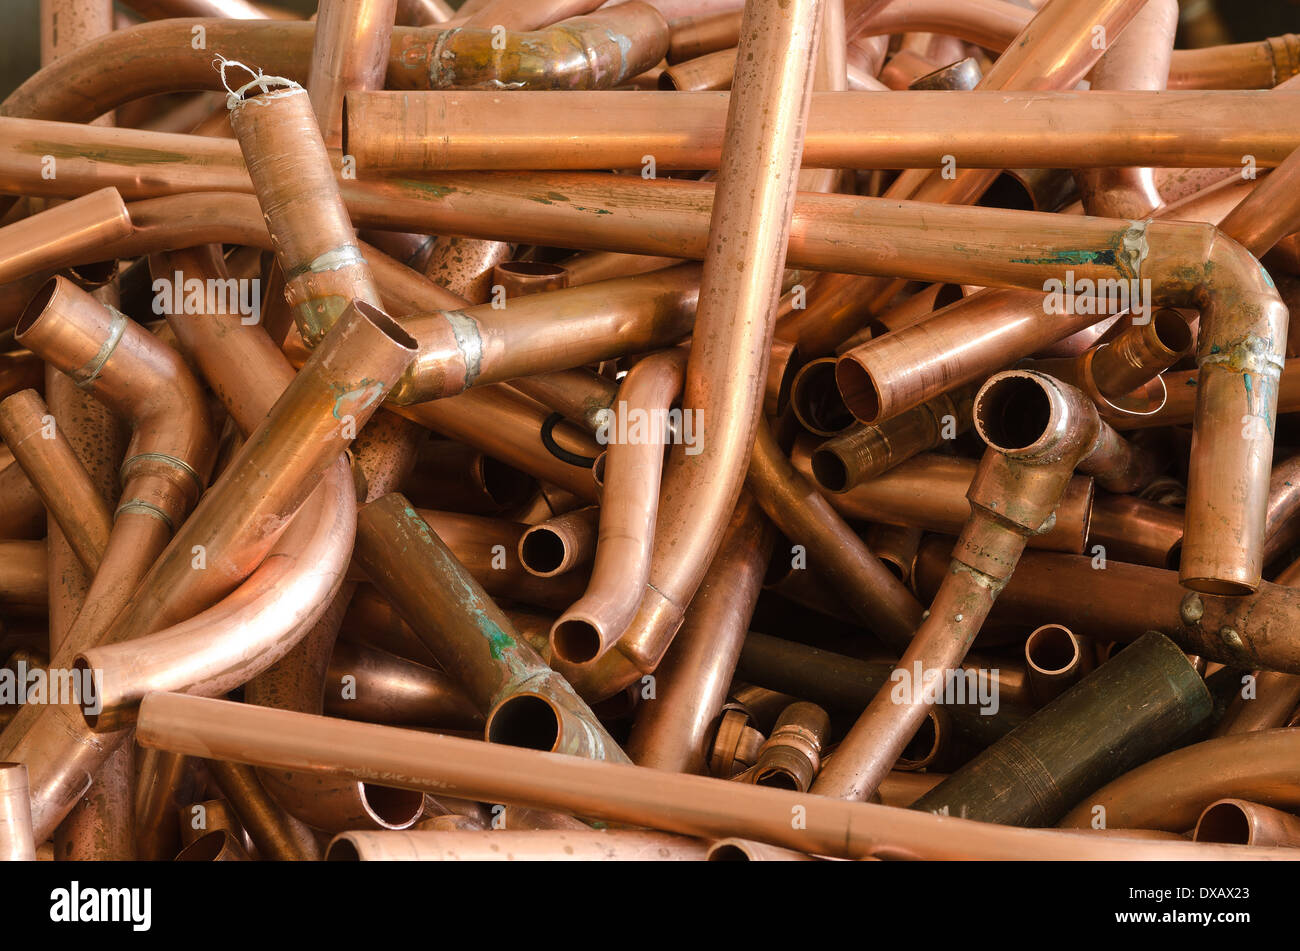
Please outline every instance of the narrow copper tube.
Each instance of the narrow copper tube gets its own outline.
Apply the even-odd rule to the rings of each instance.
[[[723,707],[753,610],[759,595],[773,535],[753,497],[746,492],[741,495],[721,547],[670,648],[654,675],[654,700],[640,704],[626,748],[637,765],[671,771],[707,775],[711,732]]]
[[[653,429],[655,418],[666,422],[671,404],[679,397],[683,381],[684,355],[679,351],[669,351],[641,360],[629,370],[618,391],[619,407],[605,410],[606,451],[602,503],[599,513],[599,529],[590,583],[580,599],[568,607],[551,629],[550,642],[557,656],[570,663],[582,663],[597,659],[614,644],[634,618],[649,576],[665,446],[670,433]],[[652,429],[636,439],[621,427],[611,432],[610,422],[617,422],[620,411],[626,419],[650,420]]]
[[[1207,806],[1198,819],[1193,834],[1193,841],[1200,842],[1225,843],[1253,846],[1277,846],[1300,847],[1300,818],[1288,812],[1240,799],[1221,799]]]
[[[1290,717],[1300,708],[1300,676],[1266,670],[1259,670],[1243,677],[1241,688],[1234,695],[1222,717],[1215,726],[1211,736],[1220,736],[1289,726]]]
[[[45,543],[41,541],[13,540],[0,540],[0,602],[10,607],[24,606],[44,609],[48,603],[47,572],[45,556]]]
[[[583,252],[566,259],[561,262],[567,273],[568,286],[573,287],[605,280],[663,269],[682,262],[677,258],[640,255],[630,255],[607,252]]]
[[[1032,631],[1024,645],[1025,662],[1031,694],[1036,704],[1042,707],[1071,687],[1091,670],[1093,654],[1091,643],[1075,634],[1062,624],[1042,625]]]
[[[739,42],[741,11],[736,10],[702,15],[691,15],[669,21],[670,41],[666,57],[669,63],[679,63],[709,53],[735,46]]]
[[[397,14],[397,0],[326,0],[318,6],[310,72],[306,84],[322,138],[327,147],[338,147],[342,139],[343,95],[350,90],[383,88],[392,29]]]
[[[132,808],[137,854],[141,861],[167,860],[174,857],[180,846],[179,832],[174,819],[176,809],[193,798],[196,791],[194,760],[181,754],[159,750],[142,750],[137,762]]]
[[[43,362],[29,351],[19,351],[0,355],[0,399],[24,389],[41,390],[44,384]],[[32,295],[28,294],[27,299]]]
[[[807,828],[791,829],[792,808],[806,801],[808,795],[615,763],[587,762],[526,749],[173,694],[155,694],[145,699],[137,732],[139,743],[263,765],[374,779],[472,800],[515,803],[706,838],[737,835],[813,854],[841,857],[1032,859],[1173,858],[1296,858],[1289,849],[1248,849],[1159,841],[1141,842],[1061,834],[1051,830],[1014,829],[869,804],[828,800],[807,811]]]
[[[402,659],[386,652],[341,641],[335,646],[326,675],[325,715],[396,725],[429,726],[455,730],[482,730],[483,719],[452,677],[437,670]]]
[[[953,552],[951,567],[924,620],[907,645],[897,667],[905,671],[937,672],[941,678],[960,664],[997,597],[1013,573],[1029,536],[1043,532],[1066,490],[1075,467],[1095,452],[1102,440],[1101,424],[1091,403],[1079,391],[1044,376],[1009,370],[990,379],[975,396],[975,428],[989,446],[968,492],[971,513]],[[934,704],[923,684],[914,683],[899,701],[881,691],[864,711],[814,785],[813,792],[858,800],[871,795]]]
[[[34,861],[36,857],[26,766],[22,763],[0,762],[0,861]]]
[[[426,276],[473,304],[484,304],[491,296],[494,270],[497,265],[512,258],[514,247],[508,243],[450,236],[441,236],[434,239],[422,271]]]
[[[690,332],[699,294],[700,266],[688,264],[671,269],[509,300],[503,309],[490,303],[460,310],[413,315],[402,320],[403,327],[421,343],[419,356],[391,398],[400,404],[418,403],[462,392],[467,388],[553,370],[562,370],[674,344]]]
[[[1054,824],[1066,811],[1108,781],[1168,749],[1187,742],[1211,717],[1213,702],[1208,688],[1179,648],[1159,633],[1149,633],[1126,649],[914,803],[911,808],[959,815],[980,821],[1036,827]],[[1121,826],[1114,816],[1106,814],[1106,826]],[[1086,731],[1086,739],[1079,740],[1080,724]]]
[[[347,832],[333,838],[325,857],[327,861],[697,861],[706,857],[706,846],[699,840],[665,833],[618,830],[586,831],[550,830],[518,832],[505,831],[422,831],[381,833]]]
[[[753,772],[753,781],[756,785],[795,790],[803,792],[808,789],[820,768],[823,749],[830,727],[829,717],[825,710],[812,703],[802,701],[791,705],[782,712],[759,753]]]
[[[103,188],[0,228],[0,285],[57,265],[58,260],[83,254],[93,254],[109,242],[125,237],[131,232],[132,224],[121,196],[114,187]]]
[[[905,584],[909,581],[921,539],[925,532],[918,526],[898,526],[879,523],[869,526],[864,539],[868,546],[887,567]]]
[[[300,86],[276,82],[273,92],[249,92],[232,104],[230,119],[285,277],[285,296],[294,311],[298,327],[310,347],[319,343],[354,298],[376,307],[382,302],[371,270],[357,244],[356,235],[339,190],[308,92]]]
[[[600,510],[593,506],[578,509],[550,518],[526,529],[520,538],[517,550],[520,562],[529,573],[546,579],[569,572],[591,562],[596,551]]]
[[[492,272],[492,281],[494,288],[499,285],[503,290],[505,301],[539,292],[562,289],[568,286],[568,277],[566,269],[560,265],[543,262],[506,261],[496,265]]]
[[[856,427],[821,444],[811,455],[811,467],[819,487],[835,493],[847,491],[862,482],[867,481],[922,452],[937,448],[968,429],[971,424],[971,403],[975,389],[967,386],[937,397],[880,423]]]
[[[746,839],[735,837],[729,837],[710,843],[705,861],[719,862],[728,861],[813,861],[813,857],[800,852]]]
[[[248,861],[250,857],[240,841],[230,831],[222,829],[206,833],[189,844],[176,855],[175,861],[200,862]]]
[[[1165,93],[989,90],[969,92],[956,101],[945,91],[917,91],[901,97],[888,92],[813,92],[803,164],[810,168],[938,168],[945,154],[960,156],[963,168],[1027,167],[1056,170],[1084,162],[1097,171],[1136,163],[1180,167],[1190,162],[1226,169],[1240,165],[1241,154],[1253,154],[1261,167],[1278,166],[1298,144],[1295,131],[1277,126],[1278,115],[1293,116],[1297,107],[1295,91],[1290,88],[1273,92]],[[655,156],[656,170],[717,168],[728,98],[734,49],[671,66],[660,77],[661,88],[677,92],[538,92],[529,97],[503,96],[495,92],[358,92],[347,95],[348,146],[361,173],[408,174],[455,170],[640,168],[646,154]],[[1059,136],[1041,136],[1041,128],[1069,121]],[[854,120],[866,109],[876,118],[870,125]],[[979,124],[963,120],[966,109],[982,116]],[[556,145],[542,155],[535,148],[539,140]],[[158,139],[158,146],[185,143]],[[32,127],[12,123],[15,133]],[[1208,132],[1207,122],[1223,137]]]
[[[1082,799],[1059,823],[1062,828],[1089,828],[1097,806],[1105,809],[1107,826],[1183,831],[1194,827],[1206,804],[1222,798],[1242,799],[1290,812],[1300,807],[1296,778],[1296,750],[1300,737],[1295,730],[1275,729],[1214,738],[1176,750],[1131,770]]]
[[[731,88],[736,68],[737,51],[734,47],[711,52],[669,66],[658,76],[658,89],[664,91],[697,92],[715,90],[727,90]]]
[[[923,453],[846,492],[828,495],[827,500],[844,518],[907,526],[912,525],[951,535],[959,534],[969,513],[966,494],[976,475],[979,463],[962,457]],[[1083,552],[1089,535],[1094,493],[1092,477],[1076,475],[1069,484],[1056,513],[1057,517],[1052,529],[1028,539],[1031,547],[1077,554]],[[815,476],[811,467],[811,445],[798,443],[792,456],[795,468],[811,480]]]
[[[321,849],[309,828],[283,811],[270,799],[258,778],[256,771],[247,765],[223,760],[208,760],[206,764],[210,775],[232,806],[239,820],[257,848],[260,857],[265,860],[290,861],[316,861],[321,857]]]
[[[536,374],[511,381],[511,387],[552,409],[594,434],[600,429],[602,421],[609,421],[607,412],[617,399],[620,384],[586,367]]]
[[[0,537],[11,540],[16,539],[32,540],[41,538],[46,532],[46,510],[42,500],[19,465],[11,463],[0,471]]]
[[[824,357],[807,362],[795,375],[791,384],[790,405],[797,419],[808,431],[823,437],[832,437],[845,432],[853,425],[853,418],[836,384],[835,375],[836,360],[832,357]]]
[[[442,32],[432,41],[409,51],[427,70],[427,89],[501,89],[524,90],[612,88],[662,62],[669,45],[669,27],[661,12],[647,4],[633,0],[586,16],[572,17],[554,25],[534,30],[507,29],[502,33],[487,25],[467,25]],[[388,86],[393,87],[391,72]]]
[[[247,851],[251,848],[251,842],[229,803],[223,799],[212,799],[181,806],[177,813],[182,845],[187,846],[210,832],[217,831],[229,832]]]
[[[414,472],[403,482],[403,492],[419,507],[441,506],[451,511],[484,515],[497,514],[525,503],[532,496],[537,480],[477,449],[453,440],[429,439],[422,444]]]
[[[36,390],[23,390],[0,402],[0,435],[26,473],[83,566],[92,573],[98,569],[107,546],[112,526],[112,516],[102,497]]]
[[[625,755],[567,683],[553,672],[514,629],[513,625],[402,496],[393,493],[362,506],[358,519],[357,561],[408,622],[445,669],[455,671],[472,702],[488,716],[487,735],[490,740],[590,757],[626,761]]]

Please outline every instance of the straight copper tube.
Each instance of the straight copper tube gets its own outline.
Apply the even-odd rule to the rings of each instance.
[[[1300,818],[1288,812],[1240,799],[1224,798],[1208,805],[1197,820],[1193,835],[1193,841],[1224,843],[1254,846],[1273,846],[1300,847]]]
[[[706,846],[697,839],[655,832],[607,830],[581,832],[564,830],[504,831],[464,831],[344,832],[332,840],[326,853],[325,861],[696,861],[705,859]]]
[[[1092,667],[1092,645],[1074,634],[1069,628],[1057,623],[1036,628],[1029,636],[1024,645],[1025,662],[1031,694],[1038,705],[1045,705],[1081,679]]]
[[[34,861],[36,857],[28,784],[27,767],[22,763],[0,762],[0,861]]]
[[[549,578],[566,573],[590,563],[596,554],[600,509],[592,506],[557,515],[529,527],[521,535],[517,549],[519,561],[529,573],[541,578]]]
[[[447,730],[482,730],[483,717],[466,696],[456,680],[439,670],[398,657],[385,651],[341,641],[335,645],[326,674],[325,713],[330,716],[395,725],[432,727]]]
[[[46,269],[71,256],[93,255],[111,242],[126,237],[132,231],[132,224],[122,197],[115,188],[107,186],[0,228],[0,285]]]
[[[810,853],[847,858],[970,858],[1024,860],[1044,858],[1294,859],[1300,856],[1289,849],[1249,849],[1178,842],[1093,839],[1045,830],[1014,829],[869,804],[826,800],[807,812],[807,828],[791,829],[792,808],[806,801],[807,795],[614,763],[600,763],[470,740],[173,694],[153,694],[144,701],[136,733],[140,744],[274,767],[369,779],[471,800],[514,803],[705,838],[736,835]]]

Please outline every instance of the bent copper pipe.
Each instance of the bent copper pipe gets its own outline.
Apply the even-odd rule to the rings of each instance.
[[[1087,828],[1098,806],[1105,810],[1107,826],[1179,831],[1193,828],[1205,805],[1222,798],[1242,799],[1291,812],[1300,807],[1300,797],[1296,792],[1296,747],[1300,737],[1295,730],[1278,729],[1238,734],[1206,740],[1169,753],[1132,770],[1085,797],[1058,824],[1063,828]]]
[[[1023,646],[1030,690],[1036,705],[1045,705],[1070,688],[1092,669],[1092,643],[1080,637],[1063,625],[1052,624],[1041,626],[1032,631]]]
[[[514,803],[699,837],[718,838],[737,835],[796,850],[835,857],[1034,859],[1041,858],[1295,858],[1290,849],[1260,849],[1166,841],[1110,840],[1042,830],[1006,828],[870,804],[828,800],[807,813],[807,828],[791,829],[791,809],[807,799],[804,794],[614,763],[584,762],[496,744],[172,694],[152,694],[143,701],[138,739],[145,747],[171,747],[208,756],[322,773],[402,782],[403,786],[480,801]]]
[[[441,672],[378,650],[340,641],[334,648],[326,675],[325,715],[396,725],[436,727],[448,730],[482,730],[484,720],[453,678]]]
[[[326,0],[318,6],[310,70],[306,84],[323,140],[327,147],[338,147],[342,139],[343,96],[347,91],[383,88],[392,28],[397,14],[397,0]]]
[[[71,255],[97,252],[107,243],[130,234],[132,223],[121,196],[115,188],[100,189],[68,202],[51,207],[0,229],[0,285],[49,268],[56,261]]]
[[[101,495],[39,395],[33,390],[23,390],[0,402],[0,436],[14,455],[16,464],[22,467],[83,566],[92,573],[99,569],[112,527],[112,517]]]
[[[941,675],[960,664],[998,595],[1014,571],[1029,536],[1045,531],[1076,467],[1108,445],[1093,405],[1079,391],[1046,377],[1011,370],[992,377],[975,396],[975,428],[989,445],[968,494],[972,512],[953,552],[951,567],[925,618],[898,662],[902,670],[936,671]],[[900,699],[879,692],[852,728],[812,788],[814,793],[861,800],[871,795],[925,717],[933,701],[918,683]]]
[[[0,861],[34,861],[36,857],[26,765],[14,762],[0,762]]]
[[[1240,799],[1221,799],[1207,806],[1198,819],[1193,834],[1193,840],[1199,842],[1213,842],[1257,846],[1300,846],[1300,819],[1288,812]]]
[[[393,833],[346,832],[332,839],[326,854],[326,861],[696,861],[705,858],[706,846],[697,839],[654,832],[618,830],[589,830],[585,832],[550,830],[520,832],[506,831],[420,831]]]
[[[629,431],[608,442],[604,466],[604,485],[595,553],[590,582],[582,597],[567,608],[551,629],[550,640],[553,652],[567,663],[586,663],[597,659],[613,645],[632,621],[649,578],[665,446],[669,433],[653,430],[634,440]],[[684,374],[684,355],[674,350],[643,359],[629,370],[617,393],[628,420],[634,417],[666,420],[669,407],[680,395]]]
[[[363,506],[359,514],[356,558],[373,583],[390,600],[445,669],[456,673],[472,702],[488,717],[487,736],[490,740],[529,746],[592,758],[626,761],[625,755],[566,681],[556,675],[515,631],[512,624],[401,495],[392,493]]]

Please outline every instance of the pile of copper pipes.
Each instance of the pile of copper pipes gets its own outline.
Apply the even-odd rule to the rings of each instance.
[[[1300,855],[1300,389],[1289,310],[1300,302],[1300,37],[1216,41],[1175,50],[1175,0],[467,0],[322,0],[314,18],[242,0],[43,1],[43,65],[0,104],[0,857],[57,859],[1275,859]]]

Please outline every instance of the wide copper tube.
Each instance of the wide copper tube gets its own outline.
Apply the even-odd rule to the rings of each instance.
[[[520,562],[529,573],[541,578],[549,578],[572,571],[590,563],[595,556],[600,510],[595,506],[575,509],[569,512],[553,516],[527,528],[520,538],[517,550]]]
[[[1197,820],[1192,839],[1198,842],[1214,842],[1255,846],[1300,846],[1300,818],[1288,812],[1240,799],[1221,799],[1208,805]]]
[[[509,620],[400,494],[392,493],[362,507],[358,518],[357,561],[447,671],[455,671],[469,698],[488,717],[487,738],[589,757],[627,760],[586,705],[518,634]]]
[[[495,266],[492,273],[493,291],[499,285],[502,289],[503,298],[507,301],[530,294],[562,289],[568,286],[568,277],[566,269],[560,265],[543,262],[513,261],[504,261]]]
[[[1176,567],[1178,551],[1182,540],[1184,521],[1182,510],[1131,496],[1100,492],[1094,497],[1088,539],[1088,555],[1101,554],[1110,559],[1163,568]]]
[[[640,704],[627,745],[629,756],[639,765],[667,771],[707,774],[711,731],[724,704],[753,610],[760,592],[773,536],[751,494],[742,493],[722,544],[666,656],[654,674],[654,701]]]
[[[733,47],[709,53],[668,66],[659,76],[657,84],[660,91],[696,92],[726,90],[731,88],[735,74],[737,50]]]
[[[737,10],[703,15],[686,16],[669,22],[670,32],[670,42],[666,57],[669,63],[679,63],[709,53],[735,46],[739,42],[741,11]]]
[[[0,602],[10,607],[23,606],[44,609],[48,603],[47,579],[48,575],[45,557],[45,543],[41,541],[0,539]]]
[[[844,597],[847,603],[885,643],[901,646],[906,643],[922,620],[923,607],[891,571],[882,564],[809,481],[781,451],[766,422],[760,421],[749,465],[748,486],[767,515],[792,543],[806,546],[808,568],[822,576]]]
[[[353,298],[377,307],[382,303],[373,275],[362,253],[339,190],[308,92],[299,86],[279,84],[272,92],[247,93],[231,107],[231,124],[244,157],[280,265],[286,277],[285,296],[294,311],[299,329],[310,347],[318,344]]]
[[[634,618],[649,576],[667,431],[651,430],[636,440],[623,433],[607,441],[598,535],[590,582],[582,597],[566,609],[550,631],[552,648],[565,662],[582,663],[598,658],[614,644]],[[685,361],[680,351],[670,351],[641,360],[628,371],[618,391],[619,406],[629,420],[634,413],[664,420],[673,402],[680,396]],[[606,410],[616,421],[618,411]]]
[[[973,91],[954,98],[945,91],[885,92],[813,92],[803,162],[809,168],[938,168],[944,155],[959,155],[962,168],[1066,168],[1082,162],[1097,170],[1134,165],[1240,167],[1242,154],[1253,154],[1259,167],[1279,165],[1300,143],[1281,117],[1300,111],[1300,96],[1290,89],[1276,92],[1177,92]],[[692,80],[684,76],[733,51],[670,67],[662,76],[675,76],[678,92],[541,92],[525,98],[486,92],[358,92],[347,95],[348,148],[362,175],[464,170],[640,168],[644,155],[654,155],[656,169],[709,169],[718,167],[729,93],[715,91],[730,75]],[[1060,135],[1042,136],[1044,125],[1061,129]],[[869,110],[874,122],[865,125],[859,118]],[[555,146],[538,151],[539,138]]]
[[[132,225],[126,208],[117,189],[109,187],[99,189],[74,200],[44,210],[0,229],[0,285],[48,268],[67,256],[99,251],[106,243],[129,235]]]
[[[309,828],[283,811],[270,799],[258,778],[256,771],[247,765],[223,760],[207,760],[206,764],[210,775],[232,806],[240,822],[257,848],[260,857],[265,860],[292,861],[314,861],[320,858],[321,850]]]
[[[562,370],[674,344],[690,332],[697,304],[701,273],[699,265],[688,264],[666,270],[508,300],[504,309],[489,303],[460,310],[415,315],[402,319],[402,326],[420,342],[420,354],[391,398],[402,404],[417,403],[453,395],[475,384],[480,386],[547,371]]]
[[[7,539],[36,540],[46,534],[46,510],[42,500],[19,465],[11,463],[0,471],[0,537]]]
[[[1241,799],[1284,810],[1300,809],[1300,797],[1297,793],[1297,746],[1300,734],[1287,728],[1214,738],[1173,751],[1132,770],[1085,797],[1058,824],[1064,828],[1089,828],[1097,807],[1104,808],[1107,826],[1182,831],[1193,828],[1206,805],[1222,798]]]
[[[821,444],[811,455],[811,467],[819,487],[835,493],[847,491],[862,482],[870,480],[918,454],[938,447],[970,428],[973,388],[965,387],[948,394],[944,394],[877,424],[856,427]]]
[[[1061,834],[1050,830],[1011,829],[870,804],[828,800],[807,811],[807,828],[791,828],[792,808],[806,803],[807,795],[615,763],[598,763],[470,740],[179,695],[154,694],[143,702],[138,738],[145,747],[171,747],[215,757],[281,767],[372,778],[473,800],[522,804],[699,837],[718,838],[736,835],[810,853],[838,857],[1033,859],[1173,858],[1295,858],[1291,850],[1251,849],[1163,841],[1137,842]]]
[[[967,458],[933,453],[923,453],[845,492],[830,494],[825,500],[845,518],[906,526],[912,525],[951,535],[959,534],[969,513],[966,496],[979,464]],[[1092,478],[1077,474],[1071,481],[1056,512],[1057,518],[1051,529],[1028,540],[1031,547],[1074,553],[1083,552],[1089,534],[1094,492]],[[811,446],[797,443],[792,459],[796,468],[812,481]]]
[[[1036,704],[1044,706],[1079,681],[1093,666],[1092,644],[1078,636],[1067,627],[1053,624],[1040,626],[1031,632],[1024,645],[1025,662],[1031,694]]]
[[[27,767],[21,763],[9,762],[0,762],[0,861],[34,861],[36,857],[28,786]]]
[[[402,484],[403,492],[419,507],[442,506],[451,511],[483,515],[497,514],[525,503],[532,495],[537,482],[526,474],[504,464],[480,450],[453,440],[429,439],[422,444],[414,471]]]
[[[67,438],[58,427],[41,397],[33,390],[24,390],[0,401],[0,435],[27,475],[83,566],[92,573],[98,569],[107,546],[112,526],[112,516],[99,491],[75,453]]]
[[[514,247],[508,243],[449,236],[441,236],[434,239],[422,271],[429,278],[473,304],[481,304],[487,302],[492,292],[494,270],[497,265],[512,258]]]
[[[504,831],[474,831],[346,832],[334,838],[326,852],[326,861],[700,861],[706,856],[706,845],[696,839],[656,832],[607,830],[581,832],[566,830]]]
[[[349,90],[383,89],[392,29],[397,14],[397,0],[325,0],[318,6],[310,72],[306,83],[321,135],[327,147],[338,147],[342,141],[343,96]]]
[[[452,730],[482,730],[483,717],[464,694],[455,679],[442,672],[375,649],[340,641],[335,646],[326,674],[325,715],[394,725],[429,726]]]
[[[831,437],[847,431],[853,424],[853,419],[835,382],[835,357],[822,357],[808,362],[796,372],[791,382],[789,402],[793,413],[803,427],[818,436]],[[814,294],[826,278],[834,279],[837,275],[828,275],[814,287]],[[778,333],[784,328],[779,323]]]

